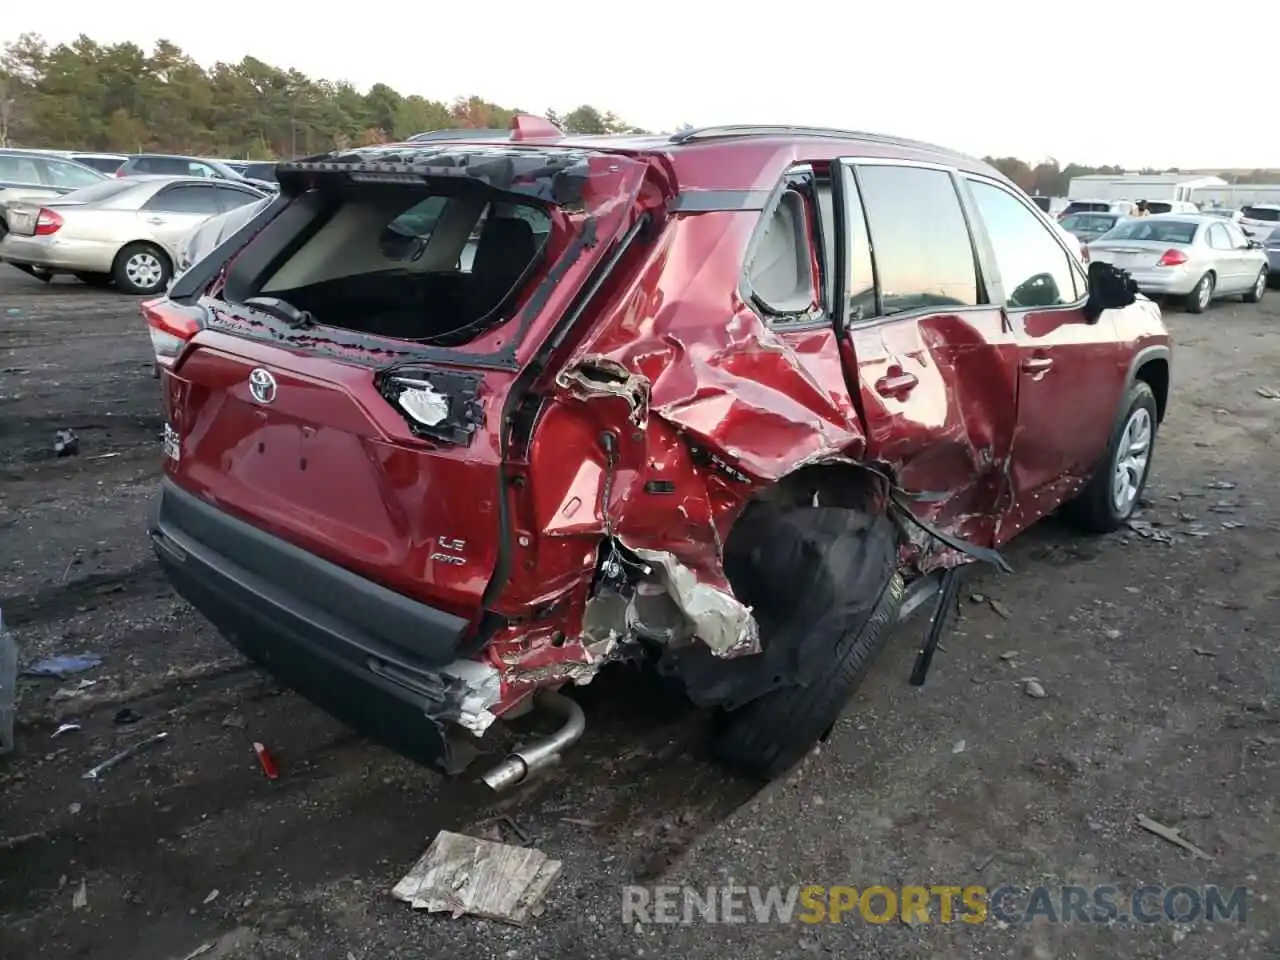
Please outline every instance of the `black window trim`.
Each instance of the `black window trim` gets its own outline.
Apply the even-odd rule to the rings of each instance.
[[[975,312],[988,312],[999,306],[992,300],[985,267],[980,257],[972,212],[967,194],[960,181],[964,175],[956,167],[935,162],[887,157],[842,156],[838,162],[849,168],[867,227],[875,290],[877,315],[851,323],[847,315],[841,318],[844,329],[862,331],[890,323],[916,319],[941,313],[960,315]],[[862,183],[858,175],[859,167],[884,166],[914,168],[939,171],[948,175],[957,196],[973,256],[978,304],[946,307],[928,306],[885,315],[881,313],[881,287],[878,261],[870,221],[866,214]],[[847,311],[847,303],[840,308]]]
[[[1002,306],[1008,316],[1019,315],[1031,312],[1044,313],[1063,311],[1079,311],[1088,300],[1088,275],[1078,258],[1070,249],[1049,218],[1033,204],[1028,203],[1006,184],[996,178],[979,173],[965,172],[961,179],[966,182],[961,184],[964,199],[972,208],[975,224],[980,235],[983,258],[989,263],[993,289],[999,289],[998,304]],[[1001,190],[1018,202],[1042,223],[1067,260],[1068,266],[1079,283],[1083,292],[1074,302],[1053,306],[1029,307],[1008,305],[1008,297],[1004,292],[1004,278],[1000,275],[993,245],[968,186],[969,181],[982,183]]]

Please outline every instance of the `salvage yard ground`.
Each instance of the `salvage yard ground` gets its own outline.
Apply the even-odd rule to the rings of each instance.
[[[828,743],[789,778],[762,791],[714,767],[701,749],[708,720],[632,668],[620,667],[572,694],[587,710],[589,733],[557,770],[498,802],[474,783],[448,783],[363,741],[244,662],[165,586],[144,535],[160,457],[158,390],[135,300],[63,281],[45,285],[0,267],[0,607],[20,640],[23,663],[54,654],[98,653],[102,666],[69,679],[23,681],[17,755],[0,760],[0,956],[159,960],[226,957],[377,958],[847,957],[1280,958],[1280,663],[1280,439],[1280,292],[1256,307],[1223,302],[1198,318],[1167,310],[1176,345],[1172,401],[1137,531],[1085,540],[1048,521],[1007,551],[1016,574],[974,573],[963,588],[963,614],[922,690],[905,684],[922,622],[901,628]],[[623,883],[726,883],[745,884],[1023,884],[1207,884],[1251,887],[1246,925],[883,925],[635,927],[621,923]],[[441,829],[514,841],[503,813],[564,868],[540,914],[523,927],[415,913],[388,893]],[[122,746],[165,730],[168,740],[90,782],[81,773]],[[1205,862],[1135,826],[1139,813],[1179,830],[1214,859]],[[280,768],[279,780],[264,778],[252,742],[266,743]],[[68,428],[80,439],[76,456],[54,457],[54,434]],[[1024,693],[1029,676],[1048,692],[1042,700]],[[50,737],[67,720],[83,729]]]

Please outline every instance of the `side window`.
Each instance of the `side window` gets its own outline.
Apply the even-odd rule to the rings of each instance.
[[[1229,250],[1233,248],[1231,239],[1224,226],[1219,224],[1213,224],[1208,228],[1207,239],[1211,248],[1223,250]]]
[[[918,309],[974,306],[978,303],[978,287],[972,243],[950,173],[944,171],[917,167],[868,165],[855,168],[874,252],[881,302],[881,313],[887,315]]]
[[[383,255],[389,260],[397,261],[409,258],[415,253],[419,257],[431,237],[449,199],[441,196],[432,196],[416,204],[400,214],[383,228],[380,243]]]
[[[214,178],[218,175],[212,168],[205,164],[194,161],[189,161],[185,163],[186,169],[181,172],[184,175],[209,178]]]
[[[1006,298],[1006,305],[1011,308],[1044,308],[1074,303],[1077,299],[1077,281],[1068,254],[1054,235],[1021,201],[1004,189],[982,181],[969,179],[970,189],[991,243]]]
[[[30,158],[10,155],[0,155],[0,180],[12,183],[38,185],[42,183],[38,168]]]
[[[66,163],[54,160],[44,160],[43,164],[46,176],[46,182],[54,186],[75,189],[99,183],[102,179],[96,172],[72,163]]]
[[[762,310],[776,317],[807,319],[819,302],[816,276],[813,268],[812,229],[809,218],[809,208],[803,193],[794,185],[788,185],[780,195],[761,231],[755,236],[745,267],[744,278],[749,298]]]
[[[219,185],[214,189],[220,205],[220,210],[225,211],[232,210],[261,199],[259,196],[248,191]]]
[[[143,209],[150,211],[186,214],[198,214],[211,216],[220,213],[215,188],[196,185],[172,187],[161,191],[154,196],[144,205]]]

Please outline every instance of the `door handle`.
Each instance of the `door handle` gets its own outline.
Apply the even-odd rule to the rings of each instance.
[[[1033,374],[1042,374],[1046,372],[1053,366],[1054,362],[1052,358],[1045,356],[1033,356],[1023,361],[1022,368],[1025,372]]]
[[[155,226],[163,225],[167,222],[163,217],[152,216],[147,219],[147,223]]]
[[[888,374],[876,381],[875,386],[876,391],[883,396],[901,400],[911,392],[918,384],[918,379],[913,373],[899,371]]]

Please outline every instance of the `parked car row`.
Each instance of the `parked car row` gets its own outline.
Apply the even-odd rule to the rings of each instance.
[[[199,226],[211,217],[265,200],[272,195],[246,182],[202,177],[129,176],[109,177],[99,175],[95,183],[58,195],[20,195],[4,199],[0,209],[5,229],[0,237],[0,261],[46,282],[56,275],[71,275],[92,286],[114,286],[123,292],[142,296],[164,292],[180,264],[182,246]]]

